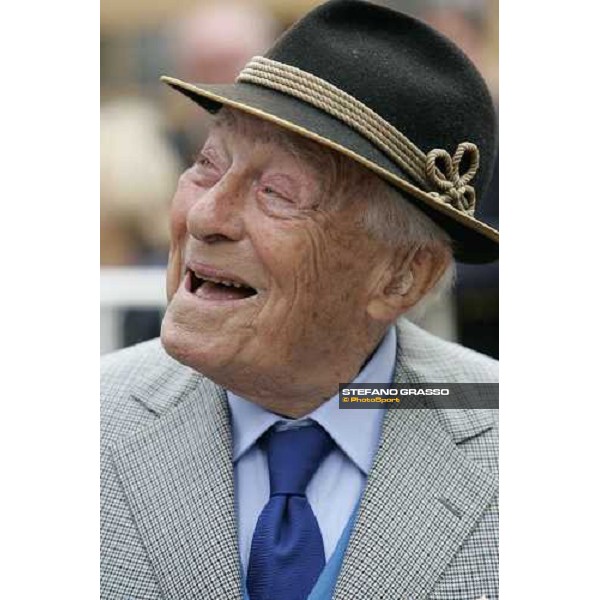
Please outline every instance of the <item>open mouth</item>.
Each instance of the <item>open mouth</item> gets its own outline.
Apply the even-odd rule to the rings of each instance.
[[[226,279],[218,278],[198,273],[187,268],[185,278],[185,286],[187,290],[202,299],[220,301],[243,300],[257,295],[257,290],[245,283],[239,280]]]

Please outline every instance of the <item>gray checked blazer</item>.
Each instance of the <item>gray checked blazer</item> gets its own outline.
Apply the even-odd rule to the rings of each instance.
[[[157,339],[104,357],[102,361],[101,552],[101,598],[107,600],[242,600],[234,499],[231,432],[225,391],[211,381],[167,356]],[[455,600],[498,599],[497,411],[482,409],[407,409],[386,411],[380,446],[370,473],[336,587],[334,600]],[[397,324],[399,345],[395,378],[398,383],[497,382],[497,362],[462,347],[440,340],[403,319]]]

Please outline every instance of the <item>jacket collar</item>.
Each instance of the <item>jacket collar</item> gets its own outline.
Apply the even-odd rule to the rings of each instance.
[[[494,425],[493,412],[488,410],[408,409],[388,409],[384,422],[380,447],[367,482],[334,594],[334,600],[352,600],[356,598],[422,598],[428,595],[441,575],[496,495],[498,484],[495,476],[470,459],[458,446],[462,442],[485,432]],[[395,383],[452,382],[452,366],[446,374],[444,364],[432,363],[434,346],[441,343],[403,319],[398,325],[399,343],[395,376]],[[369,564],[365,570],[366,556]]]
[[[148,409],[161,416],[148,427],[121,441],[113,449],[113,460],[134,520],[155,572],[163,597],[170,600],[221,599],[241,600],[240,570],[235,511],[230,425],[226,398],[223,390],[208,380],[180,366],[171,366],[174,370],[169,377],[152,378],[136,390],[137,397]],[[164,392],[164,386],[168,387],[169,398]]]
[[[461,373],[461,366],[455,357],[440,357],[440,344],[457,351],[465,352],[464,348],[448,342],[443,342],[438,338],[424,331],[406,319],[402,319],[397,323],[398,343],[394,379],[395,383],[423,384],[428,383],[451,383],[470,382],[473,375]],[[495,414],[492,410],[452,409],[437,408],[432,406],[431,411],[456,444],[481,434],[495,425]]]

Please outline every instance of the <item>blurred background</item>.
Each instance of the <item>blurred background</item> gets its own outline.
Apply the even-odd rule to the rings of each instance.
[[[101,0],[101,8],[101,330],[101,354],[158,336],[166,299],[164,277],[168,251],[168,207],[180,172],[189,166],[206,133],[207,117],[199,108],[158,81],[163,73],[185,80],[209,83],[231,83],[252,55],[262,54],[284,30],[320,1],[309,0]],[[498,264],[479,266],[459,265],[456,284],[451,293],[432,302],[424,313],[412,315],[412,319],[436,334],[498,358]],[[455,41],[478,67],[486,79],[498,107],[498,0],[384,0],[373,2],[419,17]],[[478,199],[478,217],[498,228],[498,167],[497,163],[489,196]]]

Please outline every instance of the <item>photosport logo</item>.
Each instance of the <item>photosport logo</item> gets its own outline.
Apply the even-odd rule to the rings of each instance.
[[[459,383],[445,384],[441,383],[429,384],[391,384],[372,383],[370,384],[339,384],[339,407],[343,409],[355,409],[388,408],[397,409],[408,408],[412,409],[421,408],[427,409],[436,408],[471,409],[497,409],[499,405],[499,383]]]

